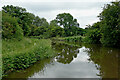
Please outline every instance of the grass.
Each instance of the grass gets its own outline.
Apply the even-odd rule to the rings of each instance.
[[[51,38],[54,40],[61,41],[74,42],[82,42],[84,38],[83,36],[72,36],[68,37],[64,37],[56,38]]]
[[[47,39],[43,39],[39,40],[41,39],[24,38],[24,39],[20,41],[16,40],[3,40],[2,43],[2,56],[3,62],[2,69],[3,67],[2,71],[3,75],[15,70],[18,70],[27,68],[37,61],[45,58],[53,57],[54,55],[53,51],[51,47],[51,40]]]
[[[44,39],[44,36],[40,35],[41,36],[30,36],[30,38],[40,39]]]

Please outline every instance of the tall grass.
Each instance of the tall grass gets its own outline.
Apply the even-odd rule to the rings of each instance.
[[[83,42],[83,38],[85,37],[82,36],[69,36],[71,37],[66,37],[56,38],[52,38],[53,40],[60,41],[61,41],[74,42]]]
[[[3,45],[2,47],[2,51],[3,55],[2,53],[3,65],[2,64],[3,68],[2,72],[3,74],[3,75],[10,72],[14,70],[24,69],[28,67],[37,61],[42,59],[47,58],[54,56],[53,51],[51,47],[51,41],[47,39],[38,39],[24,38],[24,39],[20,41],[16,40],[3,40],[2,45]]]

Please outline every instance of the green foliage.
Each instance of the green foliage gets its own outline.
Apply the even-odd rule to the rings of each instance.
[[[67,37],[66,36],[65,41],[70,42],[82,42],[82,37],[80,36],[76,36],[72,37]]]
[[[30,38],[42,39],[44,39],[44,36],[42,35],[38,36],[30,36]]]
[[[46,19],[44,18],[40,18],[37,16],[36,16],[33,22],[34,25],[38,27],[41,26],[48,27],[49,25]]]
[[[31,33],[34,34],[30,36],[40,36],[46,33],[48,30],[49,25],[46,19],[44,18],[40,18],[37,16],[36,16],[33,22],[34,27],[31,28],[35,31]],[[36,27],[35,28],[35,26],[36,26]]]
[[[4,12],[7,13],[8,13],[13,16],[18,17],[19,16],[23,16],[20,14],[22,14],[26,13],[26,9],[21,7],[11,5],[7,5],[7,6],[2,7]]]
[[[50,23],[50,25],[48,29],[49,33],[50,33],[50,37],[60,37],[64,35],[64,29],[59,26],[58,27],[57,20],[52,20]]]
[[[38,27],[32,24],[30,26],[31,30],[30,28],[31,32],[29,35],[32,36],[36,36],[36,34],[35,33],[38,28]]]
[[[27,36],[31,33],[31,30],[29,26],[25,23],[23,26],[24,35]]]
[[[86,37],[84,38],[84,42],[87,43],[100,43],[101,33],[100,27],[101,23],[99,22],[98,22],[93,25],[88,27],[90,28],[87,30]]]
[[[26,11],[26,9],[21,7],[18,7],[19,6],[7,5],[7,6],[2,7],[3,9],[2,13],[3,13],[3,26],[4,28],[3,28],[3,38],[8,38],[10,39],[14,37],[16,38],[17,35],[18,35],[18,33],[20,33],[20,37],[22,35],[22,33],[20,33],[20,31],[23,32],[24,36],[40,36],[40,35],[43,35],[45,31],[45,33],[49,26],[49,24],[48,24],[47,20],[45,18],[39,18],[38,16],[36,16],[33,14]],[[20,29],[19,31],[15,32],[15,30],[18,30],[18,28]],[[20,26],[20,28],[18,26]],[[22,28],[22,30],[20,28]],[[17,33],[16,35],[15,33]],[[14,35],[15,35],[15,36]]]
[[[15,38],[17,38],[19,40],[23,39],[23,31],[20,26],[16,25],[16,26]]]
[[[43,26],[39,26],[41,27],[37,27],[39,28],[35,31],[35,35],[40,36],[38,35],[43,35],[45,31],[46,33],[47,29],[47,28]]]
[[[51,38],[55,41],[60,41],[73,42],[82,42],[84,38],[85,37],[79,36],[73,36],[71,37],[65,37],[55,38]]]
[[[2,6],[3,10],[2,11],[4,15],[3,14],[3,18],[5,22],[2,23],[4,24],[3,27],[4,27],[3,32],[3,38],[8,38],[10,39],[16,36],[12,36],[15,35],[15,30],[18,30],[17,28],[23,28],[18,31],[17,31],[17,35],[19,32],[22,36],[22,32],[21,34],[20,31],[23,32],[24,36],[43,36],[45,38],[57,37],[72,36],[83,35],[83,29],[79,28],[79,25],[76,18],[75,20],[72,15],[68,13],[58,14],[56,18],[56,19],[51,21],[50,24],[49,24],[45,18],[40,18],[39,16],[35,16],[34,14],[27,12],[25,8],[20,7],[18,6],[8,5],[3,7]],[[6,15],[8,16],[5,16]],[[59,24],[61,25],[58,25]],[[61,27],[62,26],[64,27]]]
[[[65,32],[65,36],[72,36],[77,34],[77,30],[79,29],[79,22],[78,24],[77,19],[74,19],[72,15],[68,13],[61,13],[63,14],[58,14],[56,18],[57,22],[60,26],[63,26]]]
[[[106,46],[119,46],[120,44],[120,2],[112,2],[112,4],[109,4],[105,6],[103,11],[101,13],[99,17],[100,17],[101,23],[104,25],[101,26],[102,32],[102,34],[101,43]]]
[[[18,70],[27,68],[28,67],[37,61],[42,59],[47,58],[54,56],[53,52],[50,45],[51,45],[51,41],[49,40],[44,40],[34,39],[24,38],[24,39],[20,41],[16,40],[11,40],[7,41],[3,40],[3,45],[2,49],[3,57],[2,56],[3,62],[3,74],[9,73],[10,72],[14,70]],[[45,44],[47,45],[44,45]]]
[[[29,35],[29,24],[32,24],[32,20],[34,19],[34,15],[31,13],[26,12],[26,9],[21,7],[10,5],[9,5],[2,7],[3,9],[3,13],[7,13],[9,15],[14,18],[18,18],[17,19],[16,21],[12,20],[10,21],[17,22],[23,30],[24,31],[24,35]],[[14,24],[13,27],[15,27]],[[4,17],[3,18],[4,20]]]
[[[120,46],[120,1],[118,2],[113,2],[110,4],[105,5],[105,8],[104,6],[103,10],[98,17],[100,18],[100,22],[98,22],[91,26],[87,26],[89,27],[85,30],[87,31],[86,35],[85,42],[92,43],[100,43],[104,45],[105,46],[113,46],[117,47]]]
[[[22,36],[23,32],[21,28],[20,28],[18,23],[17,22],[17,18],[9,16],[9,15],[3,12],[3,14],[2,18],[3,16],[2,21],[2,27],[3,31],[2,34],[3,38],[9,38],[7,39],[15,38],[19,38],[20,39],[21,38],[22,40],[23,34]],[[19,35],[20,35],[20,36],[19,37]]]

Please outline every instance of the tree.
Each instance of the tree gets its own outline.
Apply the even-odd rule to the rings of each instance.
[[[17,19],[17,21],[19,25],[23,30],[24,31],[24,35],[27,36],[30,34],[30,25],[33,24],[33,21],[35,17],[35,15],[26,11],[26,9],[21,7],[10,5],[6,5],[8,6],[1,7],[3,8],[3,12],[7,13],[8,14],[12,17],[18,18]]]
[[[56,18],[57,22],[59,25],[60,26],[62,26],[63,27],[65,32],[65,36],[71,36],[75,35],[76,31],[75,29],[79,28],[79,22],[78,24],[77,19],[74,19],[72,15],[68,13],[61,13],[63,14],[58,14]]]
[[[53,26],[59,27],[58,26],[57,20],[53,19],[55,20],[50,21],[50,27]]]
[[[11,39],[12,38],[16,38],[20,40],[21,38],[22,40],[23,35],[23,31],[20,27],[17,21],[17,18],[9,16],[9,14],[3,12],[2,16],[3,14],[2,18],[3,16],[2,21],[2,31],[3,29],[2,34],[3,38]]]
[[[34,25],[38,27],[41,26],[41,18],[40,20],[39,16],[36,16],[33,22],[33,26]]]
[[[9,5],[2,7],[2,8],[4,12],[9,14],[13,17],[21,17],[25,12],[26,14],[26,9],[21,7],[10,5]]]
[[[59,26],[58,27],[57,20],[52,20],[50,23],[50,25],[48,29],[48,31],[51,37],[55,37],[59,36],[60,37],[64,35],[64,29]]]
[[[100,43],[104,45],[105,46],[112,46],[116,47],[120,46],[120,1],[118,2],[113,2],[110,4],[105,5],[103,9],[103,10],[98,17],[99,17],[100,20],[101,21],[94,24],[93,25],[88,27],[87,32],[88,30],[87,34],[87,37],[84,39],[88,41],[86,42],[93,43]]]
[[[31,31],[32,32],[28,35],[32,36],[36,36],[35,32],[38,28],[38,27],[32,24],[30,25]]]
[[[100,13],[99,17],[101,21],[102,25],[101,27],[102,33],[101,43],[106,46],[119,46],[120,44],[120,1],[118,2],[112,2],[111,4],[107,4],[104,8],[102,12]]]
[[[94,23],[91,27],[89,24],[86,35],[85,42],[90,43],[100,43],[101,36],[101,32],[100,28],[101,24],[100,22],[96,22],[98,23]]]
[[[24,23],[23,26],[24,36],[26,36],[30,35],[31,31],[31,29],[27,23]]]
[[[39,18],[39,16],[36,16],[33,22],[33,25],[38,26],[36,27],[43,26],[48,28],[49,26],[49,25],[46,19],[44,18]]]

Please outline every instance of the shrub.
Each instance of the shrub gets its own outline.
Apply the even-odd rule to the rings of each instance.
[[[51,41],[49,40],[44,40],[34,39],[24,38],[23,40],[19,41],[15,40],[11,40],[7,41],[3,40],[3,45],[2,49],[3,49],[2,51],[3,55],[2,60],[3,58],[3,66],[2,64],[3,72],[2,71],[3,75],[8,73],[14,70],[18,70],[27,68],[37,61],[45,58],[49,58],[54,56],[53,51],[50,45],[51,45]]]

